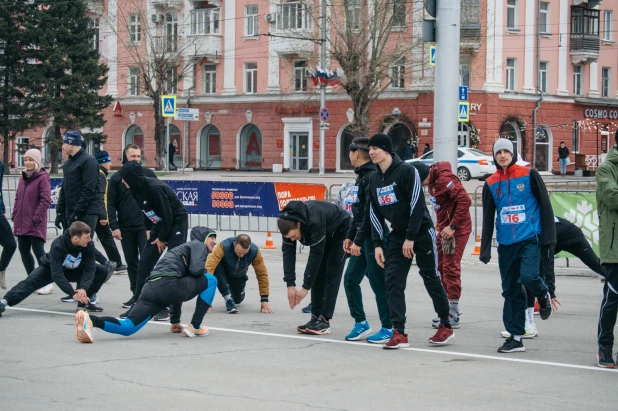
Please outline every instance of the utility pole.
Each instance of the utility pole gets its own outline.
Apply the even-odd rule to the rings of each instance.
[[[460,40],[460,20],[461,6],[460,1],[437,1],[436,8],[435,34],[436,42],[436,53],[434,99],[434,135],[433,158],[434,162],[441,161],[450,161],[453,172],[457,174],[457,165],[458,135],[456,127],[458,120],[458,104]]]
[[[320,43],[321,47],[320,54],[320,61],[321,69],[325,71],[326,61],[326,37],[327,33],[326,26],[326,17],[327,5],[326,0],[322,0],[321,10],[322,8],[321,23],[321,39]],[[324,159],[325,131],[320,124],[319,159],[319,176],[324,176]],[[320,110],[326,108],[325,97],[326,99],[326,85],[320,81]],[[320,123],[322,123],[321,118]]]

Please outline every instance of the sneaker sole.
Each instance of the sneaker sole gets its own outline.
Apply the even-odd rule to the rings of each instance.
[[[297,328],[297,332],[302,334],[306,334],[306,332],[307,334],[306,329]]]
[[[93,343],[94,339],[91,331],[90,334],[84,330],[84,323],[87,322],[87,326],[92,330],[92,322],[87,316],[86,311],[81,310],[76,313],[75,317],[76,331],[76,336],[79,342],[84,343]]]
[[[451,323],[451,328],[454,329],[458,329],[462,326],[459,324],[456,325]],[[432,327],[435,329],[438,329],[439,327],[439,323],[432,323]]]
[[[364,338],[368,337],[371,333],[372,331],[373,330],[369,329],[356,336],[357,337],[348,338],[346,335],[345,340],[350,341],[357,341]]]
[[[71,300],[62,300],[61,298],[61,302],[66,303],[73,303],[77,302],[77,301],[73,299]]]
[[[538,333],[537,333],[533,335],[522,335],[521,338],[524,339],[532,339],[537,337],[538,335]],[[512,335],[509,333],[501,332],[501,337],[506,339],[507,338],[508,338]]]
[[[122,304],[122,308],[128,309],[132,307],[134,305]]]
[[[606,365],[601,364],[600,361],[598,354],[597,356],[597,363],[598,367],[603,368],[611,369],[615,369],[616,365],[611,363]]]
[[[520,352],[524,352],[526,351],[525,347],[519,347],[514,349],[508,350],[504,350],[498,349],[498,352],[501,353],[507,353]]]
[[[237,314],[238,312],[238,310],[236,309],[232,310],[226,312],[229,314]]]
[[[451,339],[455,337],[455,334],[453,333],[445,340],[441,342],[434,341],[430,339],[428,339],[428,342],[435,345],[444,345],[448,343]]]
[[[120,270],[118,271],[114,271],[113,274],[114,275],[126,274],[129,271],[125,270]]]
[[[383,345],[383,349],[394,349],[403,348],[407,348],[409,347],[409,343],[400,343],[399,345],[393,346]]]
[[[307,329],[305,333],[307,334],[320,335],[329,334],[331,333],[331,329],[329,327],[328,329],[320,330],[313,330]]]
[[[161,322],[169,322],[170,318],[168,317],[166,318],[161,318],[159,319],[155,318],[154,321]]]
[[[182,332],[184,335],[190,338],[199,337],[204,337],[208,335],[209,335],[209,331],[203,334],[198,334],[191,332],[188,328],[184,328]]]

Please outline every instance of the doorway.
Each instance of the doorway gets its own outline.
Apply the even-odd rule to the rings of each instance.
[[[291,160],[292,158],[291,167],[292,171],[309,171],[309,135],[306,133],[291,133],[290,136]]]
[[[461,147],[469,148],[470,146],[470,134],[469,130],[468,125],[462,122],[458,122],[458,146]]]

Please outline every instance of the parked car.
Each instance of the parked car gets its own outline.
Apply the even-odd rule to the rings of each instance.
[[[464,181],[468,181],[472,178],[479,179],[483,179],[494,173],[496,169],[493,156],[492,156],[477,149],[460,147],[458,150],[458,162],[457,175],[460,180]],[[434,163],[432,150],[418,158],[405,161],[409,163],[416,161],[420,161],[427,165]],[[517,164],[525,166],[529,166],[531,164],[521,159],[521,155],[518,154],[518,159]]]

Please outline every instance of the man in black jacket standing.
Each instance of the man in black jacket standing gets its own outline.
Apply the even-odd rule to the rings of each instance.
[[[118,172],[122,178],[124,183],[130,190],[145,215],[145,222],[148,241],[144,249],[139,262],[135,294],[135,298],[138,299],[143,286],[162,253],[167,247],[170,251],[177,246],[186,242],[188,227],[188,214],[184,206],[171,188],[162,181],[144,176],[144,168],[135,161],[128,161]]]
[[[78,303],[77,309],[100,312],[104,310],[94,305],[90,300],[93,295],[97,293],[108,277],[108,269],[95,263],[94,246],[90,238],[91,230],[84,222],[74,222],[69,229],[53,241],[49,252],[42,257],[40,266],[33,271],[27,278],[19,283],[8,292],[0,302],[0,316],[7,306],[14,306],[18,304],[40,288],[53,282],[64,292],[73,297]],[[79,289],[74,290],[70,282],[75,282],[79,283]]]
[[[288,301],[291,309],[298,305],[311,289],[312,314],[309,322],[296,328],[298,332],[318,335],[330,333],[330,320],[333,316],[345,262],[345,253],[343,249],[343,243],[351,220],[349,215],[337,205],[323,201],[312,200],[304,202],[291,200],[282,210],[277,221],[278,227],[283,237],[283,247],[284,280],[287,286]],[[295,271],[297,241],[311,248],[305,270],[302,288],[296,290],[296,269]]]
[[[436,233],[426,203],[419,175],[414,167],[402,161],[393,151],[390,137],[384,134],[376,134],[369,139],[370,158],[378,167],[377,171],[370,179],[369,217],[372,224],[372,235],[377,263],[385,269],[385,280],[391,318],[394,328],[393,337],[382,347],[392,349],[409,346],[407,335],[405,331],[406,313],[405,290],[412,259],[415,254],[421,277],[440,319],[438,331],[428,342],[435,344],[446,344],[454,335],[450,324],[448,299],[441,282],[437,264]],[[384,251],[383,247],[385,219],[390,221],[392,230]]]
[[[147,279],[140,296],[127,318],[101,317],[91,316],[83,311],[78,312],[75,317],[77,336],[78,341],[85,343],[94,343],[93,332],[93,327],[99,328],[110,333],[129,336],[137,332],[157,313],[168,306],[172,306],[172,325],[170,329],[172,333],[184,333],[187,337],[206,336],[209,332],[209,327],[201,325],[204,317],[212,303],[215,293],[217,284],[216,276],[205,273],[205,262],[209,252],[212,251],[212,243],[204,243],[208,238],[200,238],[178,246],[164,256]],[[184,329],[180,323],[182,303],[197,297],[196,307],[190,325]]]

